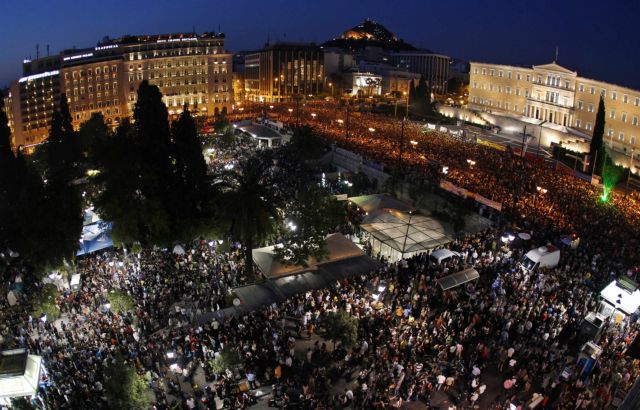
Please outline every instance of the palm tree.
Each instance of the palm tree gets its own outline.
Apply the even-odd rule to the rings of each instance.
[[[252,249],[254,245],[262,243],[274,230],[276,223],[280,218],[278,210],[281,198],[278,194],[277,185],[273,179],[271,170],[272,158],[268,155],[256,155],[244,161],[235,169],[223,173],[217,187],[223,195],[220,202],[221,214],[226,216],[231,223],[230,232],[231,236],[241,242],[244,246],[245,272],[248,278],[253,278],[253,264]]]

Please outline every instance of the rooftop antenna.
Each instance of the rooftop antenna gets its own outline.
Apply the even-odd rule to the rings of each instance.
[[[559,50],[558,46],[556,46],[555,57],[554,63],[555,62],[559,61],[558,60],[558,56]]]
[[[221,27],[219,23],[218,26],[218,33],[221,33]]]
[[[48,43],[46,46],[47,53],[47,57],[49,57],[49,51],[50,47]]]
[[[36,44],[36,61],[39,57],[39,44]]]

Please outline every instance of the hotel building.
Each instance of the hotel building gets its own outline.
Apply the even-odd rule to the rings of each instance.
[[[301,96],[316,95],[322,92],[324,79],[324,60],[322,48],[314,44],[292,43],[277,43],[268,46],[261,50],[245,55],[245,74],[244,78],[246,95],[247,99],[254,101],[276,102],[289,100],[295,96]]]
[[[470,68],[469,102],[468,108],[493,114],[506,116],[571,134],[588,138],[592,135],[600,97],[604,97],[606,122],[604,139],[607,147],[617,152],[638,158],[640,138],[640,91],[604,82],[578,76],[577,72],[565,68],[555,63],[533,66],[531,68],[472,62]]]
[[[127,36],[116,39],[106,39],[93,48],[78,50],[66,50],[59,54],[34,60],[25,60],[23,64],[23,77],[11,84],[10,90],[15,146],[28,146],[42,142],[47,136],[52,112],[57,107],[62,93],[66,93],[75,127],[78,127],[94,113],[102,112],[108,125],[117,126],[123,117],[132,117],[140,82],[146,80],[159,87],[170,115],[178,115],[185,104],[193,111],[206,116],[231,109],[233,91],[231,61],[232,55],[224,50],[224,34],[205,33],[201,35],[191,34],[179,34],[144,36]]]

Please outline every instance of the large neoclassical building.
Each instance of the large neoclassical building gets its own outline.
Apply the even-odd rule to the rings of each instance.
[[[105,38],[94,47],[85,49],[69,49],[57,54],[23,61],[23,77],[12,83],[9,92],[5,97],[5,106],[10,118],[15,146],[28,146],[40,143],[47,138],[52,113],[58,104],[62,93],[66,94],[74,125],[77,127],[94,113],[102,113],[108,125],[115,126],[125,117],[132,116],[139,84],[145,79],[159,87],[170,115],[179,114],[185,104],[192,111],[204,115],[213,115],[224,110],[230,110],[232,102],[232,81],[231,54],[224,49],[225,36],[221,33],[181,33],[173,34],[126,36],[116,39]]]
[[[604,98],[606,115],[605,138],[607,145],[615,151],[628,155],[632,152],[637,159],[640,152],[637,146],[640,142],[640,91],[604,82],[578,76],[577,72],[570,70],[555,63],[525,67],[471,62],[470,67],[469,108],[484,112],[519,118],[559,131],[587,136],[592,136],[600,95]]]

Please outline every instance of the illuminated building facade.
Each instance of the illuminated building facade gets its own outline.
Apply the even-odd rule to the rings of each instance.
[[[3,110],[7,116],[8,121],[8,125],[11,133],[11,139],[12,139],[11,143],[15,146],[14,135],[14,130],[13,113],[11,108],[12,106],[12,100],[13,100],[11,92],[8,88],[2,91],[3,105]]]
[[[324,79],[324,60],[322,48],[314,44],[288,43],[276,43],[254,53],[246,54],[245,59],[245,89],[248,99],[255,101],[265,101],[269,102],[286,101],[295,96],[313,96],[322,92]]]
[[[522,118],[527,121],[534,120],[556,129],[565,130],[575,130],[589,136],[593,133],[600,96],[604,97],[606,121],[604,139],[608,147],[615,151],[629,155],[633,151],[636,158],[640,152],[638,148],[640,133],[640,91],[604,82],[581,77],[575,72],[567,69],[555,63],[535,66],[530,68],[472,62],[470,66],[469,108],[499,114]]]
[[[419,51],[402,51],[390,53],[387,56],[389,63],[400,69],[419,74],[424,77],[434,94],[447,94],[447,85],[449,78],[450,57],[429,52]]]
[[[66,50],[59,54],[30,61],[26,59],[23,64],[24,77],[13,83],[11,87],[12,100],[11,109],[13,115],[16,146],[37,144],[47,137],[50,118],[63,92],[67,96],[75,128],[88,119],[95,113],[102,113],[107,124],[114,127],[118,125],[123,117],[132,117],[140,82],[146,80],[159,87],[170,115],[180,114],[185,104],[193,112],[203,115],[213,115],[219,112],[230,110],[233,93],[231,54],[224,50],[224,34],[206,33],[200,35],[192,34],[181,34],[142,36],[127,36],[116,39],[105,39],[94,48],[78,50]]]

